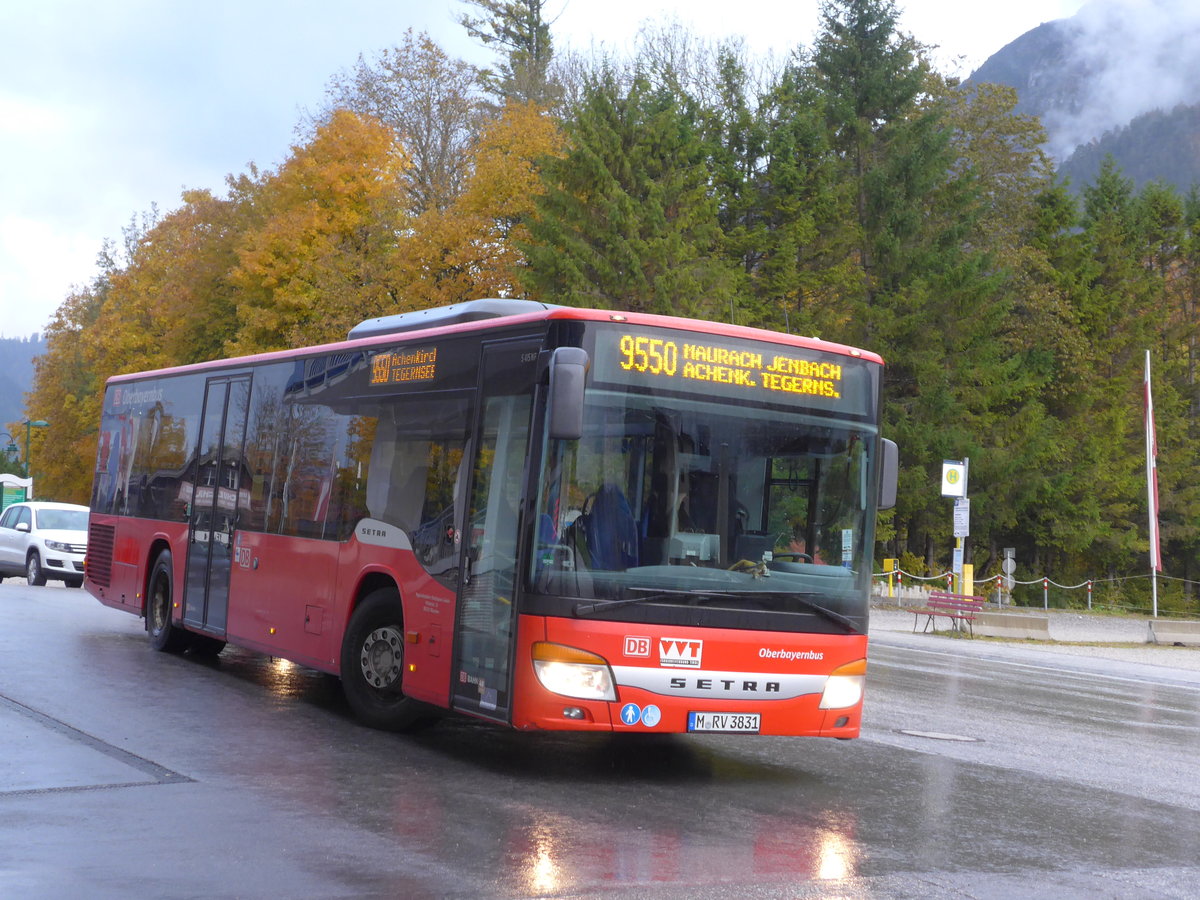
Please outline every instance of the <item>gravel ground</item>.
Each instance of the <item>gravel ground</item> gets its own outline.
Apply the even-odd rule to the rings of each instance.
[[[1091,615],[1068,611],[1030,609],[1030,613],[1049,616],[1050,641],[1034,640],[1017,641],[992,638],[976,638],[990,643],[1045,650],[1057,653],[1142,663],[1183,669],[1200,670],[1200,646],[1179,647],[1148,644],[1150,618],[1133,616]],[[913,632],[914,616],[911,610],[887,606],[874,606],[871,611],[870,632]],[[924,635],[931,640],[949,640],[946,636]]]

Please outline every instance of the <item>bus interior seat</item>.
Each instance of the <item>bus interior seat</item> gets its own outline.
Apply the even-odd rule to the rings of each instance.
[[[613,483],[605,483],[591,498],[581,519],[592,569],[618,571],[639,566],[639,536],[636,522],[624,493]]]

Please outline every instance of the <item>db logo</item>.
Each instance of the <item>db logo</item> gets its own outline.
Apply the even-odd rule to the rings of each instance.
[[[651,652],[651,638],[639,636],[626,636],[624,639],[624,655],[632,657],[649,657]]]

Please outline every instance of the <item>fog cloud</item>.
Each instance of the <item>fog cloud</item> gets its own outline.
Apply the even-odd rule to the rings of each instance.
[[[1136,116],[1156,109],[1169,110],[1180,104],[1200,104],[1200,4],[1195,0],[1093,0],[1068,21],[1073,57],[1063,61],[1062,72],[1076,74],[1082,79],[1076,91],[1069,91],[1077,100],[1076,108],[1050,110],[1042,117],[1050,135],[1050,153],[1062,160],[1075,148],[1131,121]]]

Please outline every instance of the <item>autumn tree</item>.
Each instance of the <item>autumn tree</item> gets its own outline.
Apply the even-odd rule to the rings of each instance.
[[[57,309],[45,332],[47,351],[35,359],[34,384],[26,399],[26,407],[32,418],[44,416],[51,424],[31,437],[36,494],[64,501],[86,504],[89,500],[96,452],[95,437],[100,415],[100,398],[104,381],[94,362],[95,352],[91,342],[108,293],[111,270],[102,270],[90,285],[72,292]],[[42,431],[49,431],[51,440],[45,441]]]
[[[347,111],[337,111],[308,145],[297,147],[278,171],[264,178],[254,193],[262,222],[241,235],[236,249],[238,261],[228,276],[237,293],[237,334],[227,345],[229,352],[244,353],[324,342],[344,336],[350,327],[363,319],[402,309],[394,275],[397,237],[407,226],[402,178],[408,161],[392,130],[380,121]]]
[[[127,264],[109,272],[107,300],[101,311],[93,338],[97,366],[108,375],[196,362],[219,357],[237,329],[234,289],[227,276],[236,263],[235,245],[254,215],[253,205],[233,181],[228,198],[219,198],[205,190],[185,190],[181,207],[164,216],[137,237],[129,252]]]
[[[519,246],[528,239],[527,221],[535,211],[537,198],[543,193],[540,164],[563,153],[563,137],[556,121],[533,103],[510,102],[486,125],[473,151],[471,173],[462,193],[447,210],[429,210],[419,216],[399,242],[396,265],[397,288],[405,303],[420,308],[452,304],[482,297],[509,297],[523,293],[521,278],[527,261]]]
[[[452,58],[425,33],[416,34],[410,29],[399,46],[382,51],[371,62],[360,56],[352,71],[335,76],[327,89],[325,107],[314,120],[316,127],[328,122],[336,110],[349,110],[377,120],[393,130],[409,161],[402,175],[406,191],[402,208],[413,217],[431,209],[445,210],[460,195],[469,176],[471,151],[482,124],[476,72],[468,63]]]

